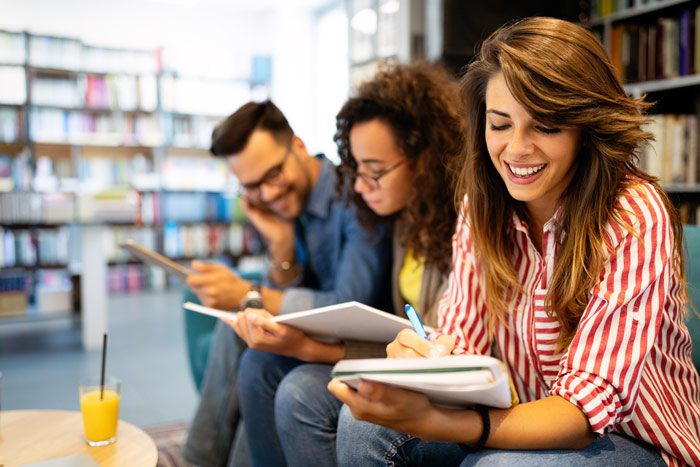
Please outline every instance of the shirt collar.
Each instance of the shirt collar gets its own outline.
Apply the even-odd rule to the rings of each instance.
[[[543,226],[543,234],[550,231],[554,232],[563,213],[563,205],[560,205],[555,212],[550,218]],[[525,221],[520,218],[515,210],[513,210],[512,219],[512,225],[515,229],[523,232],[529,235],[529,231],[528,226]]]
[[[309,195],[304,211],[307,214],[321,218],[326,218],[329,214],[331,205],[335,198],[336,192],[336,175],[334,166],[322,153],[315,156],[322,163],[316,182]]]

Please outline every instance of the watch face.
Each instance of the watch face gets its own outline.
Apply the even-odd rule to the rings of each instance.
[[[263,308],[262,297],[261,293],[257,289],[253,289],[248,291],[245,296],[241,303],[241,309],[252,308]]]

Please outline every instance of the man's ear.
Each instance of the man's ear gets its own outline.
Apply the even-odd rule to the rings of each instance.
[[[307,153],[307,150],[305,144],[301,138],[296,135],[295,134],[292,138],[292,149],[293,151],[305,154]]]

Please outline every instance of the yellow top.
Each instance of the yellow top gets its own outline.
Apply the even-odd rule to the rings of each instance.
[[[401,297],[409,304],[413,306],[420,315],[427,311],[418,308],[422,279],[425,268],[425,263],[423,259],[414,257],[412,248],[407,248],[402,267],[399,274],[398,282]]]

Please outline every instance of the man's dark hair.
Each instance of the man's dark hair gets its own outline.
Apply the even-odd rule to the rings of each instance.
[[[269,100],[262,102],[247,102],[213,129],[212,136],[212,143],[209,151],[215,156],[224,157],[230,156],[238,153],[244,149],[252,133],[256,130],[267,130],[279,144],[287,144],[294,133],[286,118],[277,106]]]

